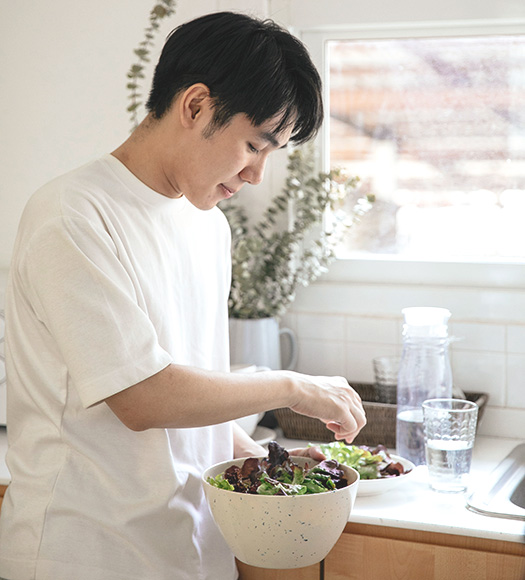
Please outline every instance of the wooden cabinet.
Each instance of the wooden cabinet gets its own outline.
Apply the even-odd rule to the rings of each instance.
[[[295,570],[281,571],[257,569],[243,564],[239,566],[241,580],[293,580],[297,579],[308,580],[394,580],[410,580],[525,580],[525,544],[413,530],[370,525],[349,523],[339,541],[321,565]]]
[[[1,507],[4,495],[7,488],[8,487],[4,485],[0,485],[0,510],[1,508]]]
[[[419,580],[423,579],[437,580],[525,580],[525,545],[513,542],[506,542],[446,534],[359,524],[348,524],[340,540],[325,560],[324,569],[324,580],[365,580],[388,579]]]

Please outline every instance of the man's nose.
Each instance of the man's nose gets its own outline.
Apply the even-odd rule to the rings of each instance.
[[[253,162],[248,165],[241,171],[240,175],[243,180],[244,181],[252,185],[257,185],[261,183],[263,179],[266,165],[266,156]]]

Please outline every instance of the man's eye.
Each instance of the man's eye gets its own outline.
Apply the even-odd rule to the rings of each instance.
[[[248,143],[249,150],[253,153],[259,153],[259,150],[250,143]]]

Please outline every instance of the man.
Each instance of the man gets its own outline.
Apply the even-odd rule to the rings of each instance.
[[[302,44],[277,25],[228,12],[201,17],[176,29],[168,40],[156,68],[146,119],[115,152],[47,184],[27,203],[16,242],[7,293],[8,464],[12,477],[0,519],[0,575],[10,580],[200,580],[237,578],[234,560],[212,520],[198,479],[208,465],[234,457],[266,453],[232,421],[239,417],[283,406],[324,421],[339,439],[351,441],[366,422],[360,399],[343,378],[313,377],[287,371],[262,372],[252,375],[228,373],[227,301],[230,279],[230,231],[217,203],[238,193],[244,183],[260,183],[268,155],[291,141],[304,142],[316,133],[322,118],[320,80]]]

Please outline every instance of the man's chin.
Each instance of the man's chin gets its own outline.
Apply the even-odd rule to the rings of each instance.
[[[199,199],[195,200],[187,197],[187,199],[192,205],[198,209],[203,211],[207,211],[213,209],[220,202],[224,200],[220,199],[214,199],[210,198],[205,200]]]

